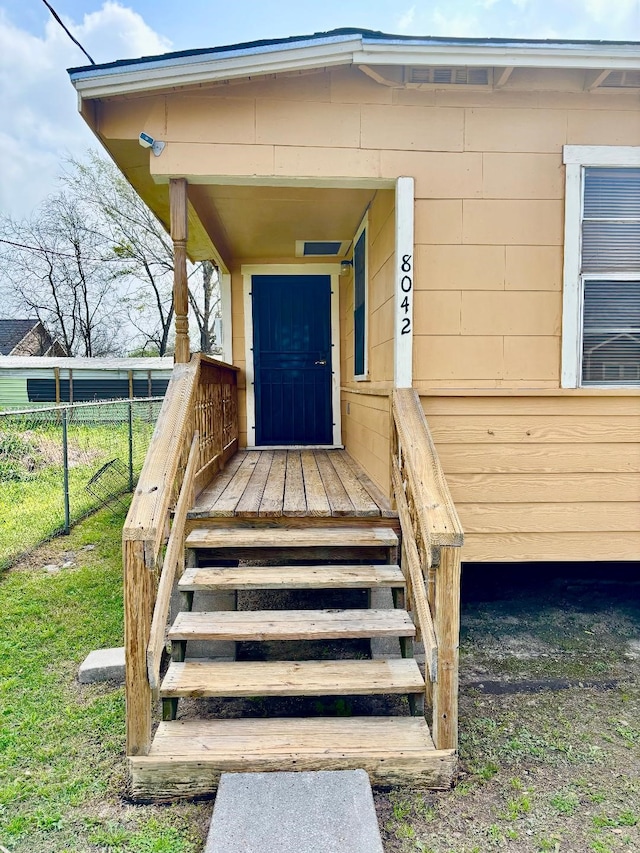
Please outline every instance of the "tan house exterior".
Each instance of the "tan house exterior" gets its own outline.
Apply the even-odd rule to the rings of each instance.
[[[390,495],[390,393],[395,386],[417,388],[465,532],[464,561],[483,562],[638,560],[640,553],[640,293],[640,204],[632,192],[621,215],[602,213],[594,221],[624,220],[628,229],[609,243],[625,257],[610,270],[586,262],[585,181],[603,176],[617,187],[640,187],[640,52],[638,44],[405,38],[361,31],[337,31],[315,36],[146,58],[70,71],[84,119],[133,185],[165,224],[170,228],[170,188],[186,188],[188,204],[187,254],[194,260],[213,259],[222,271],[224,358],[238,367],[240,445],[256,445],[251,286],[256,276],[330,275],[333,446],[343,445],[384,493]],[[591,292],[615,281],[613,300],[625,287],[626,322],[604,317],[601,350],[583,348],[584,290],[589,287],[589,317],[600,304]],[[364,325],[356,342],[353,264],[353,248],[362,233],[364,237]],[[334,255],[301,255],[303,241],[336,242]],[[611,346],[613,355],[598,357],[599,377],[586,373],[585,360]],[[184,336],[184,312],[177,304],[178,334]],[[141,132],[156,140],[154,148],[140,146]]]

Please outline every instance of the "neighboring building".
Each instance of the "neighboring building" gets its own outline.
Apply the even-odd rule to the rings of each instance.
[[[58,340],[54,340],[44,327],[40,321],[29,319],[0,319],[0,356],[66,356],[67,352],[64,347]]]
[[[118,399],[137,397],[164,396],[173,366],[172,358],[91,358],[13,357],[9,359],[0,359],[0,410],[25,409],[35,406],[51,406],[60,403]]]
[[[84,119],[149,206],[169,226],[169,195],[186,185],[189,209],[188,255],[194,260],[214,258],[222,273],[226,356],[242,369],[240,399],[241,442],[248,445],[343,444],[385,493],[390,494],[389,393],[394,386],[417,388],[466,534],[463,558],[470,561],[638,560],[640,544],[640,44],[623,43],[403,37],[359,30],[339,31],[122,61],[71,70]],[[140,147],[141,131],[166,144],[163,151]],[[185,307],[177,306],[178,352],[183,341]],[[174,236],[180,245],[182,223],[174,223]]]

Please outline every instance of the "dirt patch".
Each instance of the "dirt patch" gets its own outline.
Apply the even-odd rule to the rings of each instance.
[[[640,591],[631,567],[599,567],[578,567],[546,567],[536,582],[498,572],[464,576],[461,631],[460,770],[457,786],[450,792],[437,793],[414,789],[375,792],[375,797],[386,853],[483,853],[494,850],[533,853],[556,851],[567,853],[613,853],[640,850]]]

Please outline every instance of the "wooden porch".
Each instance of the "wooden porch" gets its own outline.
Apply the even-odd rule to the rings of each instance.
[[[195,355],[189,363],[176,366],[124,531],[127,748],[134,796],[147,801],[207,795],[225,770],[282,770],[364,768],[378,784],[419,782],[432,787],[448,787],[454,775],[457,743],[457,651],[461,530],[415,392],[393,392],[391,469],[395,509],[346,450],[239,450],[235,368]],[[230,719],[197,711],[202,702],[242,697],[318,697],[317,707],[331,708],[325,697],[373,697],[396,696],[388,716],[363,714],[345,719],[331,714]],[[335,659],[314,655],[309,641],[374,643],[377,638],[396,638],[398,655],[357,654]],[[255,646],[294,641],[304,650],[296,657],[240,659],[232,651],[247,641]],[[284,594],[285,605],[272,609],[238,606],[240,592]],[[286,602],[301,591],[319,596],[299,609]],[[371,606],[372,590],[388,590],[388,607]],[[425,667],[422,673],[413,656],[415,639],[424,644]],[[180,610],[169,618],[171,595],[179,592]],[[190,646],[204,643],[207,657],[191,657]],[[162,721],[155,727],[153,708],[162,704]],[[221,643],[226,644],[227,659],[220,658]],[[329,590],[333,597],[328,605],[321,600]]]
[[[240,450],[199,494],[188,517],[225,518],[307,518],[311,519],[352,518],[398,518],[387,499],[345,450]]]

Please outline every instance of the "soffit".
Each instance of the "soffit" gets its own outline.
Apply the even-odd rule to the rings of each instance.
[[[169,233],[170,229],[169,189],[167,184],[161,185],[155,183],[149,172],[149,152],[138,144],[137,140],[108,140],[107,151],[137,192],[157,217]],[[191,260],[215,260],[219,263],[222,259],[192,205],[189,205],[188,217],[189,225],[189,238],[187,246],[188,254]]]
[[[351,240],[375,193],[374,189],[215,185],[191,185],[189,187],[189,198],[205,229],[222,254],[235,259],[279,259],[294,258],[296,240]],[[308,259],[318,262],[318,257]]]

